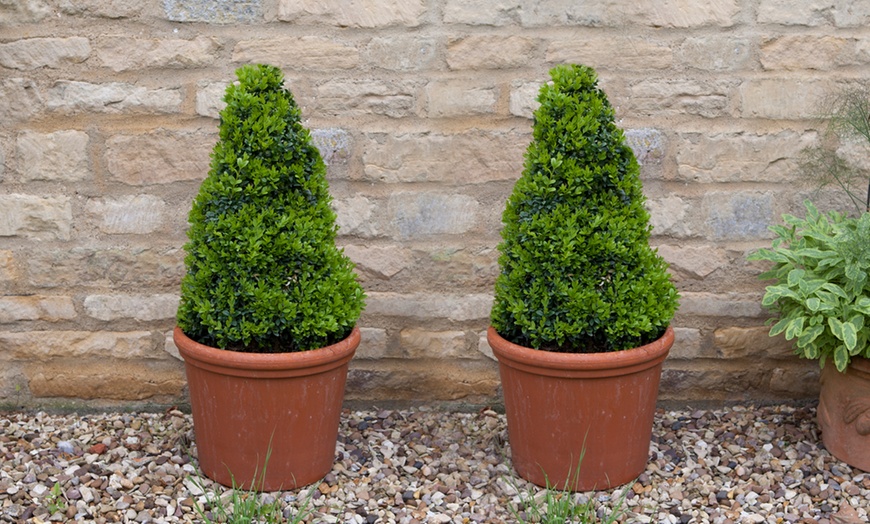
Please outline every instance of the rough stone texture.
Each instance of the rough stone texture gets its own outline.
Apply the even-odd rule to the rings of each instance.
[[[476,353],[470,352],[466,346],[465,331],[432,331],[421,329],[404,329],[400,335],[406,358],[447,358],[451,359],[476,357]]]
[[[345,199],[337,199],[333,200],[333,208],[337,214],[337,218],[336,222],[339,228],[339,233],[343,235],[353,235],[368,238],[380,235],[381,233],[380,229],[376,223],[372,221],[372,216],[377,206],[371,199],[363,196],[356,196]]]
[[[221,47],[217,39],[201,36],[190,40],[178,39],[151,39],[133,38],[126,36],[109,36],[99,38],[96,43],[96,56],[103,66],[117,72],[161,67],[176,69],[206,67],[216,60]],[[135,53],[130,53],[130,49],[136,49]]]
[[[144,186],[156,184],[166,184],[179,181],[204,179],[209,169],[209,155],[217,139],[217,135],[209,135],[202,133],[181,133],[163,130],[158,130],[147,134],[133,135],[117,135],[106,140],[106,151],[105,160],[108,172],[114,180],[134,186]]]
[[[124,83],[114,82],[103,84],[94,84],[86,82],[61,80],[55,83],[45,94],[45,104],[48,109],[70,114],[91,112],[115,114],[122,113],[175,113],[179,111],[182,100],[182,92],[176,88],[163,88],[153,89]]]
[[[530,138],[526,135],[474,131],[455,135],[419,134],[406,135],[380,134],[371,136],[364,149],[362,158],[365,178],[372,181],[393,183],[406,182],[437,182],[455,184],[482,183],[498,180],[515,180],[522,169],[522,154]],[[504,151],[511,151],[509,156]]]
[[[683,292],[681,296],[679,314],[703,317],[724,317],[747,318],[756,318],[764,316],[764,311],[761,306],[760,295],[750,294],[726,293],[694,292]]]
[[[736,192],[732,194],[725,194],[717,192],[711,192],[705,195],[703,205],[705,209],[711,237],[717,240],[746,240],[768,238],[773,236],[767,227],[774,223],[774,195],[769,192]]]
[[[682,328],[678,327],[674,328],[675,336],[675,342],[668,355],[668,359],[685,360],[691,360],[709,357],[707,349],[703,343],[703,339],[699,329],[691,328]]]
[[[312,109],[320,113],[332,115],[375,114],[398,118],[411,116],[416,113],[417,84],[413,82],[395,82],[376,79],[369,80],[331,80],[318,85],[316,89],[316,105]]]
[[[473,35],[451,42],[447,48],[447,63],[450,68],[456,70],[477,69],[498,69],[518,67],[535,58],[534,54],[539,42],[535,39],[515,36],[502,37],[498,36],[481,36]]]
[[[115,332],[103,331],[97,332],[75,331],[27,331],[25,332],[0,332],[0,341],[6,351],[5,356],[12,360],[44,363],[51,360],[65,358],[76,359],[83,358],[128,360],[156,356],[154,338],[151,332],[142,331],[126,332]]]
[[[361,327],[361,339],[360,344],[354,356],[354,361],[363,360],[376,360],[384,358],[388,358],[392,356],[389,351],[387,330],[379,328],[371,328]],[[352,361],[351,366],[355,363]]]
[[[35,296],[0,296],[0,323],[9,323],[21,321],[33,321],[42,320],[52,322],[74,319],[77,315],[72,299],[64,296]]]
[[[375,28],[396,26],[417,27],[421,22],[426,10],[426,2],[422,0],[359,0],[352,2],[340,0],[280,0],[278,6],[278,18],[283,21],[306,24],[321,24],[348,27]]]
[[[140,321],[147,321],[171,319],[175,318],[179,302],[178,295],[163,294],[155,295],[130,295],[115,294],[111,295],[92,295],[85,297],[84,306],[87,315],[100,320],[107,321],[126,319],[134,319]]]
[[[759,354],[765,354],[772,358],[794,358],[794,341],[787,341],[783,336],[769,337],[769,328],[765,326],[755,326],[750,328],[736,327],[730,327],[718,329],[714,332],[714,341],[717,349],[724,359],[753,357]]]
[[[718,182],[783,182],[795,179],[796,163],[802,149],[814,145],[816,138],[815,133],[799,134],[789,129],[775,134],[761,135],[742,133],[713,134],[705,133],[687,133],[680,136],[676,158],[678,179],[690,182],[707,183]]]
[[[733,71],[749,66],[752,60],[753,44],[751,40],[733,36],[709,35],[702,37],[694,37],[685,39],[676,52],[679,61],[693,68],[710,71]]]
[[[438,39],[415,35],[398,35],[387,37],[376,37],[371,39],[362,52],[363,58],[374,66],[383,69],[395,71],[416,71],[428,69],[436,64],[437,58]]]
[[[546,52],[546,61],[552,63],[579,63],[586,64],[602,71],[615,69],[632,71],[666,69],[671,67],[673,63],[673,52],[671,47],[641,39],[630,39],[620,38],[615,40],[611,37],[602,36],[597,38],[555,40],[550,43]]]
[[[15,267],[14,255],[12,251],[8,250],[0,250],[0,283],[8,283],[16,280],[18,273]]]
[[[728,264],[729,260],[725,253],[720,249],[710,246],[699,247],[695,246],[673,245],[660,245],[656,247],[658,252],[670,265],[671,272],[687,276],[694,279],[702,280],[717,270],[725,268]]]
[[[492,296],[487,294],[448,295],[439,293],[423,294],[425,293],[405,294],[389,292],[371,292],[367,301],[366,314],[370,316],[376,316],[445,319],[457,322],[475,320],[488,319],[492,304]]]
[[[823,25],[829,21],[826,13],[835,3],[831,0],[811,0],[806,2],[796,3],[786,0],[760,0],[757,9],[757,20],[761,23],[766,23],[786,25],[814,26]],[[841,6],[845,7],[844,2],[840,2]]]
[[[121,19],[134,17],[143,13],[145,6],[143,3],[136,0],[58,0],[56,3],[58,7],[64,14],[76,16],[96,17],[112,19]]]
[[[442,82],[434,81],[427,85],[426,92],[427,105],[430,118],[438,118],[490,113],[494,111],[498,95],[497,88],[464,81],[448,81]]]
[[[69,197],[41,197],[33,195],[15,194],[0,194],[0,237],[20,237],[38,240],[69,240],[72,220],[72,211]]]
[[[87,59],[91,52],[91,47],[87,38],[81,37],[72,37],[68,38],[34,38],[17,40],[4,44],[0,44],[0,66],[7,68],[27,71],[45,67],[56,68],[67,62],[72,63],[80,63]]]
[[[95,216],[97,226],[102,232],[110,234],[147,234],[159,229],[162,224],[166,208],[165,202],[158,197],[150,195],[130,195],[114,199],[99,199],[89,200],[86,205],[87,211]]]
[[[202,22],[218,24],[225,24],[251,22],[262,20],[264,9],[261,0],[163,0],[162,4],[167,19],[178,22]]]
[[[709,118],[723,117],[730,114],[732,93],[736,87],[734,83],[726,80],[713,82],[703,80],[678,78],[663,80],[641,80],[630,87],[629,111],[648,115],[657,114],[689,114]]]
[[[475,220],[479,204],[474,198],[467,195],[450,195],[427,193],[403,193],[391,194],[388,205],[388,210],[398,238],[403,239],[443,234],[455,235],[464,233],[475,227]]]
[[[184,273],[182,244],[182,240],[172,247],[116,246],[99,248],[83,247],[61,250],[39,251],[20,258],[18,262],[22,276],[26,283],[38,289],[51,288],[70,288],[78,286],[89,286],[115,288],[125,287],[167,289],[176,290]]]
[[[199,82],[197,85],[196,100],[196,114],[213,118],[219,118],[219,112],[225,108],[226,104],[223,100],[226,91],[227,83],[223,82]]]
[[[344,245],[344,252],[356,265],[357,272],[366,275],[371,275],[380,279],[390,279],[402,271],[410,268],[414,260],[410,250],[388,246]]]
[[[51,9],[47,1],[43,0],[4,0],[0,5],[0,26],[8,24],[23,23],[33,23],[44,19],[51,13]]]
[[[74,182],[84,180],[91,177],[91,173],[88,154],[89,138],[85,132],[69,130],[45,134],[26,131],[21,133],[17,139],[17,157],[19,169],[19,178],[25,182],[39,180]]]
[[[232,59],[235,63],[263,62],[283,67],[290,67],[294,69],[321,70],[334,70],[351,69],[357,66],[360,60],[358,49],[350,45],[340,43],[334,39],[316,36],[305,36],[297,38],[277,38],[239,41],[234,48]]]
[[[533,118],[533,113],[540,105],[537,100],[541,85],[540,81],[534,82],[514,82],[511,87],[509,103],[509,110],[512,115],[528,118]]]
[[[858,53],[858,43],[855,39],[827,36],[788,35],[767,41],[761,47],[761,63],[764,68],[770,70],[798,70],[807,69],[830,70],[841,66],[856,65],[870,60],[870,56],[865,53]],[[862,47],[866,50],[866,40]]]
[[[173,398],[180,395],[187,382],[183,371],[177,364],[170,362],[140,363],[132,362],[114,363],[103,361],[85,362],[55,362],[33,366],[27,366],[28,386],[33,396],[39,398],[54,397],[67,398],[129,401],[160,398]]]
[[[660,199],[649,199],[647,202],[647,208],[650,214],[650,223],[653,229],[653,235],[672,236],[682,238],[694,235],[694,230],[691,226],[692,224],[687,220],[690,204],[684,199],[678,196],[671,196]]]
[[[26,120],[42,110],[42,100],[33,81],[21,78],[9,78],[0,80],[0,121],[12,123]]]
[[[790,119],[803,119],[815,117],[818,113],[817,106],[824,96],[826,87],[821,81],[797,79],[765,78],[744,82],[740,87],[740,99],[743,116],[747,118]]]

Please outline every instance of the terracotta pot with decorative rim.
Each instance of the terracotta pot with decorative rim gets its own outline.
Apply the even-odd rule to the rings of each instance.
[[[661,338],[642,347],[616,352],[587,354],[559,353],[537,350],[517,345],[503,339],[491,326],[487,333],[488,340],[499,362],[513,466],[520,476],[538,485],[581,491],[611,488],[633,480],[646,469],[662,365],[674,341],[674,330],[669,327]]]
[[[822,432],[822,439],[825,446],[831,454],[851,466],[870,473],[870,359],[853,357],[845,372],[839,372],[831,361],[822,369],[820,399],[818,411],[818,422]]]
[[[203,345],[191,340],[177,326],[174,331],[174,340],[184,360],[189,387],[199,465],[204,474],[223,485],[252,486],[261,491],[287,490],[313,483],[327,474],[333,465],[348,365],[360,341],[360,331],[355,327],[349,337],[333,345],[309,351],[271,354],[233,352]]]

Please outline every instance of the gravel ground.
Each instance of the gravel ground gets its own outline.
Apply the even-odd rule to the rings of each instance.
[[[852,469],[832,457],[820,443],[813,406],[737,407],[715,410],[659,411],[656,416],[650,463],[638,480],[626,489],[622,522],[689,523],[792,523],[847,524],[867,522],[870,511],[870,474]],[[205,499],[197,484],[213,495],[224,490],[197,476],[191,417],[175,409],[164,413],[63,415],[40,413],[0,413],[0,522],[200,522],[193,506]],[[377,523],[444,523],[516,522],[510,509],[520,504],[521,495],[540,491],[510,473],[505,417],[488,409],[475,413],[453,413],[423,408],[408,410],[344,411],[335,466],[321,484],[302,490],[261,495],[268,501],[277,500],[291,517],[306,498],[313,511],[304,522]],[[577,501],[593,500],[600,516],[610,513],[623,491],[576,493]]]

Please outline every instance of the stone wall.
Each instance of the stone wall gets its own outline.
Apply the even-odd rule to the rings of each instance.
[[[678,401],[811,398],[817,389],[817,364],[798,360],[782,340],[767,338],[758,274],[763,266],[745,261],[746,253],[769,242],[767,227],[813,192],[795,177],[798,151],[818,140],[813,104],[840,83],[864,82],[870,72],[870,4],[840,0],[356,0],[4,0],[0,6],[0,403],[41,405],[82,399],[93,405],[183,402],[185,380],[169,336],[177,302],[188,206],[207,170],[224,89],[241,63],[267,62],[281,67],[325,158],[346,252],[355,262],[370,299],[362,320],[364,341],[353,364],[346,397],[371,402],[398,400],[498,402],[498,375],[483,336],[490,306],[502,206],[522,168],[538,88],[554,64],[577,61],[595,67],[640,160],[658,250],[669,262],[684,299],[675,322],[678,340],[664,371],[661,398]]]

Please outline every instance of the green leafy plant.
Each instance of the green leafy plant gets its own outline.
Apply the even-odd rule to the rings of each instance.
[[[66,511],[68,504],[65,495],[59,482],[56,481],[46,496],[45,502],[46,504],[46,508],[50,514]]]
[[[265,65],[246,65],[236,72],[239,82],[228,87],[225,98],[227,105],[220,115],[219,139],[211,156],[211,168],[192,206],[185,261],[187,272],[182,281],[181,300],[177,317],[179,327],[193,340],[224,349],[252,352],[283,352],[307,350],[335,343],[349,335],[364,306],[364,294],[353,271],[353,264],[334,243],[337,232],[323,161],[300,120],[300,111],[278,68]]]
[[[677,309],[678,295],[662,258],[649,246],[650,227],[636,159],[614,121],[614,112],[605,94],[598,88],[596,73],[589,67],[565,64],[550,71],[553,82],[540,88],[540,107],[534,114],[533,139],[526,152],[524,170],[516,184],[504,211],[499,263],[502,271],[497,279],[491,321],[497,332],[508,341],[533,348],[564,352],[599,352],[624,350],[654,341],[663,334]]]
[[[777,235],[771,249],[761,249],[749,255],[749,260],[765,260],[773,263],[773,268],[762,274],[761,279],[776,279],[776,284],[767,287],[761,303],[775,313],[775,322],[770,331],[771,337],[784,333],[786,339],[796,341],[795,353],[805,358],[818,359],[822,367],[830,357],[839,371],[844,371],[853,356],[870,357],[869,330],[864,327],[870,325],[870,213],[863,213],[859,219],[834,212],[822,215],[811,202],[806,201],[807,215],[805,219],[785,214],[783,218],[788,226],[776,225],[769,228]]]

